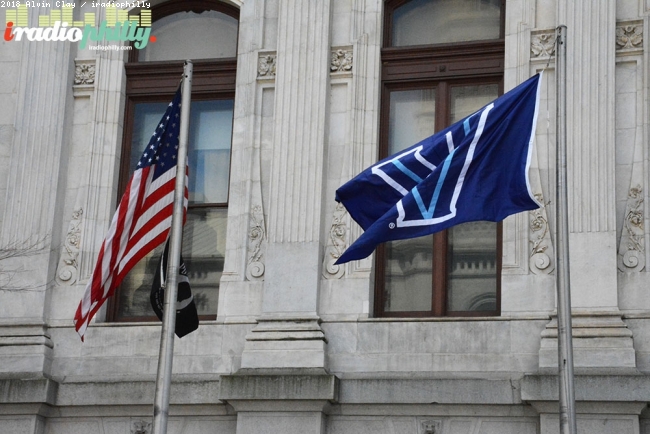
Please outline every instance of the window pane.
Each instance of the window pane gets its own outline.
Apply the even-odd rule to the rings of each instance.
[[[227,208],[199,208],[190,210],[184,231],[183,244],[183,256],[187,266],[190,283],[199,315],[216,315],[219,291],[219,284],[223,269],[225,255],[227,212]]]
[[[228,199],[228,188],[234,100],[229,100],[192,101],[190,128],[190,149],[188,154],[190,167],[189,183],[190,187],[190,203],[226,203]]]
[[[399,91],[390,92],[389,142],[389,155],[409,147],[430,136],[435,133],[435,107],[436,89],[415,89],[417,90]]]
[[[407,311],[431,311],[432,298],[433,235],[413,239],[394,241],[386,243],[386,273],[384,289],[384,311],[388,312]]]
[[[492,222],[473,222],[464,224],[451,228],[448,233],[448,264],[449,268],[447,306],[448,311],[493,311],[497,309],[496,303],[497,251],[497,224]],[[472,86],[455,86],[451,88],[451,123],[456,122],[471,114],[498,97],[499,89],[497,84]]]
[[[448,233],[448,264],[449,268],[448,283],[447,308],[450,311],[497,311],[497,223],[481,221],[462,224],[451,228]]]
[[[192,291],[199,315],[216,315],[217,309],[219,282],[222,273],[225,253],[226,219],[227,210],[223,208],[202,209],[189,209],[186,224],[184,228],[182,255],[187,268]],[[150,303],[150,293],[154,275],[164,246],[160,246],[135,265],[123,281],[118,308],[117,318],[155,316]]]
[[[489,103],[499,96],[499,88],[498,84],[488,84],[490,85],[466,86],[455,86],[451,88],[451,123],[454,123],[468,116]]]
[[[233,110],[233,100],[192,101],[191,109],[188,153],[190,204],[227,204]],[[227,208],[214,206],[207,208],[189,208],[184,232],[182,253],[188,270],[190,282],[199,314],[204,315],[216,315],[217,311],[219,282],[223,268],[225,252],[226,220]],[[122,282],[117,318],[151,316],[155,315],[150,305],[149,296],[154,273],[163,247],[160,246],[136,265]],[[134,128],[131,147],[130,170],[133,171],[159,120],[167,107],[167,103],[139,103],[135,105]]]
[[[188,157],[189,161],[189,180],[190,204],[213,203],[227,203],[234,100],[209,100],[207,101],[193,101],[191,107]],[[140,103],[135,105],[135,118],[130,160],[130,174],[134,170],[150,137],[167,106],[167,103]]]
[[[482,40],[498,39],[500,35],[500,28],[501,0],[413,0],[394,10],[392,29],[392,46],[403,46],[435,44]]]
[[[151,34],[157,38],[155,43],[148,43],[144,49],[138,50],[138,61],[157,61],[187,59],[225,58],[236,57],[238,21],[234,18],[218,11],[205,11],[199,14],[192,12],[181,12],[159,19],[152,24]],[[205,43],[205,41],[218,41],[218,43]]]
[[[430,311],[432,295],[432,267],[433,245],[432,236],[415,239],[386,242],[386,257],[384,310],[388,312],[395,311]],[[435,89],[417,89],[405,91],[394,91],[390,93],[389,144],[389,154],[394,154],[417,143],[435,132]]]

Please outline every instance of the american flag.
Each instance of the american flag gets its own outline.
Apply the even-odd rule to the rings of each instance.
[[[176,175],[177,171],[177,151],[179,146],[181,91],[179,87],[144,151],[130,180],[115,213],[107,235],[101,247],[96,265],[74,317],[75,328],[83,340],[84,335],[89,323],[103,304],[114,292],[116,288],[134,265],[155,248],[167,239],[171,226]],[[186,165],[186,182],[184,207],[187,212],[188,192],[187,184],[188,170]]]

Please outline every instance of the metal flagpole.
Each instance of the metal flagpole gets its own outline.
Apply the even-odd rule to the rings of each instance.
[[[561,25],[557,28],[556,37],[556,90],[557,102],[556,125],[557,152],[556,183],[556,220],[557,224],[556,275],[557,297],[558,346],[559,380],[559,400],[560,434],[577,434],[575,408],[572,335],[569,264],[569,244],[567,188],[566,111],[566,25]]]
[[[183,217],[186,161],[187,155],[193,62],[187,59],[184,66],[182,91],[179,145],[177,156],[177,169],[170,241],[170,251],[168,256],[167,279],[165,287],[165,293],[163,319],[154,402],[153,434],[166,434],[168,417],[173,355],[175,324],[176,320],[177,278],[179,272]]]

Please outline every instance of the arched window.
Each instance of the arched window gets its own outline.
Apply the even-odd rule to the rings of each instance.
[[[379,157],[384,158],[410,146],[470,114],[502,94],[504,51],[504,22],[505,2],[500,0],[389,0],[385,4],[384,38],[382,52],[382,101]],[[470,316],[499,315],[500,309],[501,224],[473,221],[427,237],[389,242],[379,247],[376,255],[375,316]]]
[[[131,50],[129,61],[125,66],[127,79],[124,136],[120,169],[120,193],[124,189],[157,123],[179,85],[184,59],[191,59],[194,63],[188,157],[189,161],[189,203],[187,221],[184,230],[182,255],[187,266],[194,297],[200,317],[206,319],[214,319],[217,312],[219,282],[224,264],[232,128],[234,105],[237,42],[239,9],[215,0],[174,0],[152,8],[152,34],[156,40],[148,44],[143,50]],[[149,299],[153,276],[162,246],[137,264],[127,276],[113,298],[109,307],[109,319],[116,321],[146,320],[155,318]]]

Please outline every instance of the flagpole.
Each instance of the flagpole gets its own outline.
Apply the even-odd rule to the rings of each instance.
[[[177,168],[170,240],[170,253],[168,257],[167,279],[165,287],[165,294],[163,318],[155,393],[153,427],[152,434],[166,434],[169,408],[176,314],[177,286],[177,278],[179,271],[184,205],[185,177],[188,141],[190,107],[193,66],[192,61],[186,60],[184,67],[182,91],[179,147],[177,155]]]
[[[569,245],[567,179],[566,84],[566,25],[561,25],[557,28],[556,37],[556,90],[557,102],[556,125],[557,152],[556,185],[556,220],[557,224],[556,275],[557,297],[558,346],[559,381],[559,412],[560,434],[577,434],[575,407],[572,332],[569,265]]]

